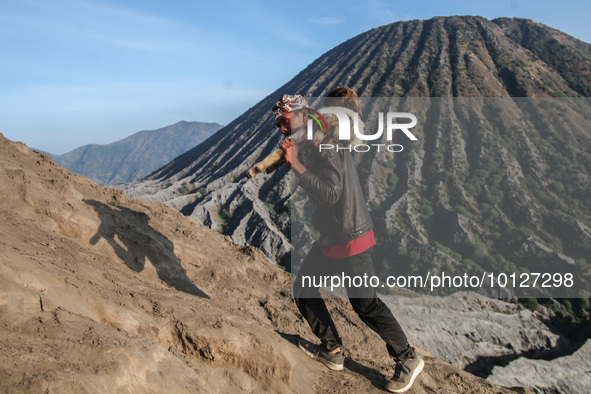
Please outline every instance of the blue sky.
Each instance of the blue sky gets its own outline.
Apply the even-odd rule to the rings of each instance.
[[[322,54],[344,41],[372,28],[402,20],[425,19],[442,15],[480,15],[490,19],[501,16],[529,18],[556,28],[587,42],[591,42],[591,3],[587,0],[553,1],[547,0],[449,1],[255,1],[184,1],[134,0],[122,1],[94,0],[1,0],[0,5],[0,131],[9,139],[22,141],[31,147],[61,154],[87,143],[111,143],[141,130],[157,129],[183,120],[228,123],[286,82]]]

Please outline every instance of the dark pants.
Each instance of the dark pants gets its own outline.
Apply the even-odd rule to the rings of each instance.
[[[342,276],[342,274],[352,278],[355,276],[362,277],[366,274],[368,278],[374,275],[371,257],[371,248],[365,252],[351,257],[340,259],[332,259],[324,256],[318,243],[315,243],[302,264],[294,283],[293,290],[296,304],[300,312],[309,324],[314,334],[321,340],[322,344],[328,351],[332,351],[343,345],[333,321],[317,287],[310,286],[308,281],[302,285],[302,278],[306,276],[319,278],[334,275]],[[369,286],[346,286],[347,294],[353,308],[363,322],[374,331],[386,342],[387,350],[392,357],[404,359],[406,354],[410,349],[407,339],[402,329],[390,310],[377,296],[374,288]]]

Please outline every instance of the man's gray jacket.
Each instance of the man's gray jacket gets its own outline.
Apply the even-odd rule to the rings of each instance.
[[[307,193],[314,206],[314,212],[312,218],[312,223],[319,232],[321,244],[325,246],[344,244],[365,234],[373,229],[373,224],[366,203],[355,166],[349,151],[340,142],[331,149],[311,149],[306,164],[307,171],[300,177],[299,184]],[[337,145],[340,149],[336,150]]]

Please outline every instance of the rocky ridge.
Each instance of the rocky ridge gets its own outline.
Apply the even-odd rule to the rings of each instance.
[[[350,353],[345,372],[335,374],[304,355],[294,344],[300,336],[312,339],[289,295],[290,277],[256,248],[240,246],[169,207],[128,197],[119,190],[104,188],[55,164],[48,156],[29,150],[25,145],[9,141],[0,135],[0,348],[0,385],[2,392],[228,392],[335,392],[380,392],[393,367],[380,339],[360,322],[347,303],[335,299],[328,302]],[[523,393],[525,389],[500,387],[434,357],[426,348],[418,348],[427,365],[414,387],[412,393],[442,392]]]

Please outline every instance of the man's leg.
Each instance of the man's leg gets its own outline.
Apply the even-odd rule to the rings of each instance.
[[[407,338],[401,327],[391,311],[383,301],[378,298],[374,288],[368,285],[367,287],[350,287],[346,289],[353,308],[363,322],[374,331],[385,341],[389,354],[395,358],[403,358],[410,349]],[[368,251],[345,259],[347,264],[343,264],[346,274],[352,277],[357,276],[362,277],[366,274],[368,278],[374,275],[370,249]]]
[[[307,276],[310,277],[312,282],[315,276],[318,284],[318,277],[326,275],[331,275],[331,262],[324,256],[318,243],[315,243],[306,257],[293,284],[293,293],[296,304],[300,312],[310,326],[314,334],[320,339],[323,346],[328,352],[332,352],[342,346],[342,342],[332,319],[324,301],[321,296],[318,288],[314,287],[307,282],[303,284],[302,279]]]
[[[424,367],[424,362],[421,358],[409,344],[402,329],[390,310],[377,296],[374,288],[370,286],[358,288],[352,287],[347,289],[352,306],[362,320],[386,342],[389,354],[395,359],[394,375],[386,384],[386,390],[397,393],[406,392],[412,385]],[[370,249],[364,253],[348,258],[345,269],[349,275],[363,277],[365,273],[369,277],[374,275]]]

